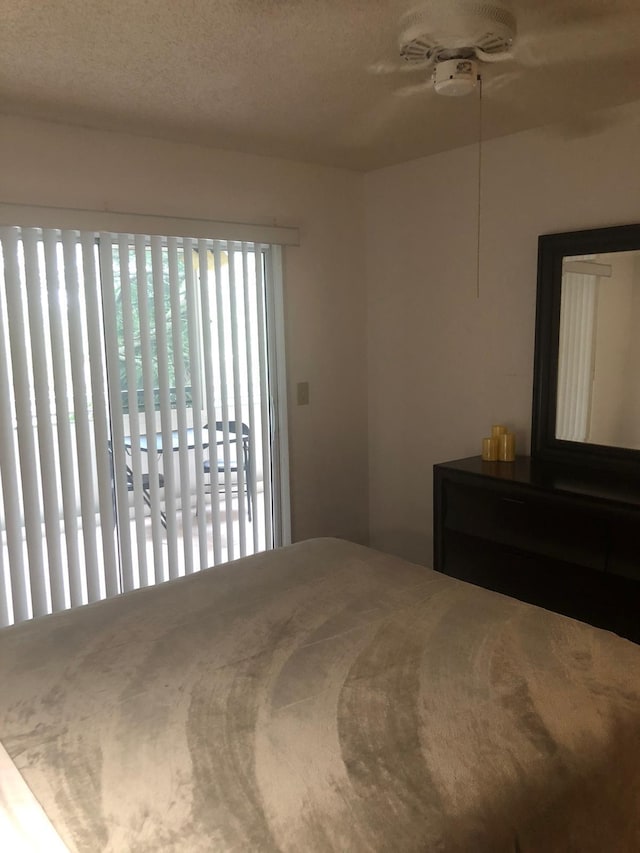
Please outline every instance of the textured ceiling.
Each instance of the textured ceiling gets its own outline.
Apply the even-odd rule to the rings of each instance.
[[[371,73],[374,65],[395,60],[399,17],[416,0],[88,0],[3,0],[0,28],[0,111],[81,125],[368,170],[473,142],[478,136],[478,97],[445,98],[425,89],[401,98],[396,90],[425,79],[425,72]],[[483,95],[483,136],[487,138],[552,123],[559,134],[589,132],[607,116],[594,112],[640,99],[640,0],[513,0],[511,4],[517,19],[519,61],[487,67]]]

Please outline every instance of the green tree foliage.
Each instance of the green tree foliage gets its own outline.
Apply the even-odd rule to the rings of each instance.
[[[113,253],[113,267],[120,382],[124,411],[136,410],[133,401],[137,396],[137,408],[140,412],[144,407],[144,388],[143,353],[140,311],[141,301],[146,300],[151,354],[150,360],[155,406],[159,407],[159,359],[166,359],[170,389],[176,389],[176,360],[182,359],[185,386],[191,386],[191,361],[189,347],[184,251],[181,247],[177,252],[179,311],[175,317],[171,308],[171,286],[169,272],[169,257],[167,247],[162,248],[162,295],[163,309],[162,316],[156,317],[154,297],[154,281],[150,247],[146,248],[145,268],[139,272],[137,268],[135,249],[130,245],[128,258],[133,338],[133,352],[129,351],[126,345],[124,327],[124,306],[120,254],[115,246]],[[157,322],[163,322],[166,332],[166,352],[158,352]],[[126,365],[131,358],[135,366],[136,388],[129,388]],[[180,352],[175,353],[173,329],[176,323],[179,329]]]

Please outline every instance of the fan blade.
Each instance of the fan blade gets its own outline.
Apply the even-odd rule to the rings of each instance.
[[[637,55],[640,41],[640,11],[605,13],[580,21],[549,24],[540,28],[532,27],[527,33],[527,26],[523,25],[513,47],[512,53],[515,60],[522,65],[535,67],[572,61],[578,59],[584,60],[609,58],[627,54]]]
[[[512,85],[516,81],[522,77],[523,71],[518,69],[509,70],[495,69],[495,71],[483,68],[481,72],[482,84],[484,93],[493,96]]]
[[[484,92],[492,95],[509,86],[522,75],[522,70],[504,70],[495,66],[489,67],[483,66],[480,74]],[[419,83],[403,86],[394,90],[393,94],[402,97],[410,97],[414,95],[429,92],[433,92],[433,82],[430,76],[429,78]]]
[[[368,66],[367,71],[375,75],[398,74],[403,74],[428,70],[434,64],[431,62],[408,62],[400,59],[393,61],[386,59],[382,59]]]
[[[512,51],[507,51],[493,54],[476,47],[475,50],[475,57],[484,64],[497,64],[499,63],[513,61],[514,57]]]

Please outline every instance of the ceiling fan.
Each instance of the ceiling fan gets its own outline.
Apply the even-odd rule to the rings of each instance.
[[[563,17],[542,6],[538,8],[508,0],[424,0],[400,17],[397,41],[398,53],[395,60],[378,62],[369,68],[374,73],[427,70],[428,78],[417,85],[400,87],[396,94],[405,95],[424,90],[447,96],[469,95],[482,83],[483,87],[498,88],[532,68],[559,66],[637,55],[640,32],[640,9],[629,8],[626,3],[609,4],[596,10],[577,4],[570,16],[565,8]],[[513,10],[520,5],[519,20]]]
[[[409,11],[401,18],[398,42],[400,61],[409,69],[423,69],[431,71],[431,79],[416,87],[405,87],[407,94],[414,90],[431,86],[438,95],[459,96],[471,93],[481,78],[480,71],[482,65],[503,62],[513,58],[512,48],[517,31],[515,16],[504,2],[479,2],[475,0],[460,0],[445,3],[440,0],[427,0],[418,7]]]
[[[422,0],[418,6],[408,11],[399,19],[396,59],[379,62],[369,69],[376,73],[426,71],[426,78],[417,84],[397,87],[394,94],[409,95],[419,92],[439,96],[464,96],[476,92],[478,96],[477,244],[476,293],[480,295],[480,263],[482,203],[482,153],[483,131],[482,104],[483,91],[492,94],[522,77],[544,67],[549,81],[551,68],[560,74],[571,67],[593,66],[594,60],[621,59],[637,56],[640,33],[640,9],[629,8],[627,0],[612,0],[596,9],[593,4],[565,2],[559,10],[544,4],[514,0]],[[519,105],[513,89],[509,89],[507,103],[517,109]],[[388,112],[383,106],[378,115],[379,123]],[[518,8],[518,19],[513,9]]]
[[[375,71],[424,69],[431,73],[425,82],[397,90],[398,94],[409,94],[431,88],[437,95],[458,97],[468,95],[478,87],[481,105],[483,79],[481,72],[482,65],[493,65],[513,59],[513,47],[517,31],[516,18],[504,0],[423,0],[420,6],[402,15],[398,40],[400,63],[380,65]],[[476,295],[480,296],[480,251],[482,115],[481,108],[479,112],[478,144]],[[495,85],[499,78],[497,74],[491,78]]]

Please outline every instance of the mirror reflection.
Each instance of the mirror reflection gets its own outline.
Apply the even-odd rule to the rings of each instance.
[[[640,448],[640,250],[565,257],[563,261],[561,299],[556,422],[556,438],[571,441],[635,449]]]

